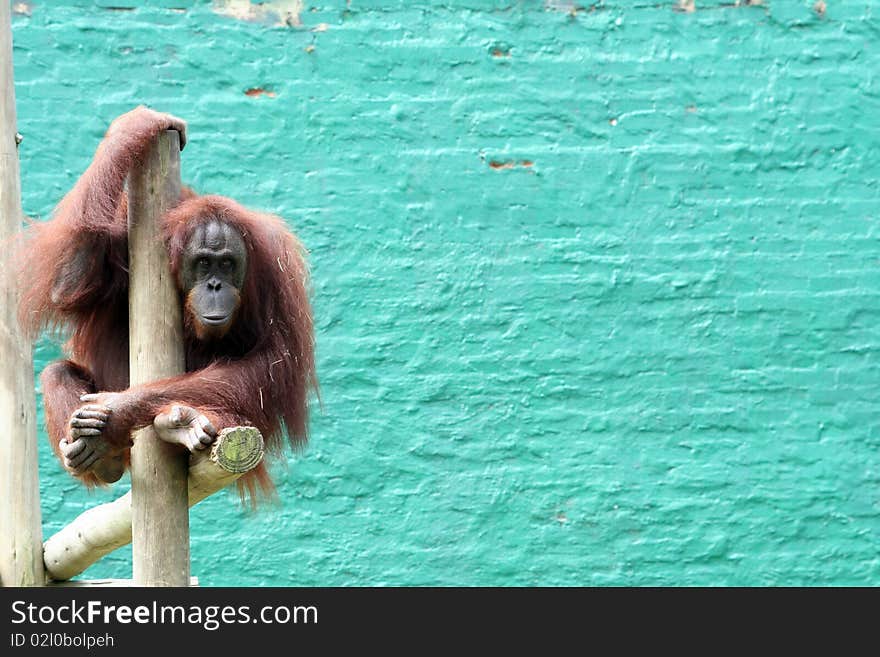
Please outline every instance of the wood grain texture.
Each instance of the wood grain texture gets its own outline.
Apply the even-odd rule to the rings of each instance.
[[[22,216],[20,194],[19,164],[16,143],[16,119],[9,3],[0,3],[0,248],[0,374],[0,502],[0,581],[7,586],[26,586],[41,585],[44,579],[41,548],[42,539],[35,412],[34,376],[30,341],[20,332],[15,315],[17,296],[15,281],[8,258],[11,249],[7,247],[20,229]]]
[[[160,233],[160,217],[180,196],[179,135],[172,130],[161,134],[142,160],[131,172],[128,178],[130,291],[129,303],[130,347],[130,383],[135,385],[183,373],[185,368],[179,300]],[[131,467],[132,487],[133,575],[136,583],[145,586],[187,586],[190,576],[189,547],[189,523],[186,488],[187,476],[186,456],[177,449],[161,441],[150,427],[135,433]]]

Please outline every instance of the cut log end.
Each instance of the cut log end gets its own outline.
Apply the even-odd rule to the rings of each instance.
[[[265,449],[262,435],[256,427],[242,426],[223,429],[214,443],[211,450],[211,460],[225,470],[231,473],[242,473],[250,471],[258,465],[263,458]]]

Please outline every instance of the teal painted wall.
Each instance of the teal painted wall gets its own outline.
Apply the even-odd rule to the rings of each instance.
[[[698,0],[693,14],[673,11],[675,2],[331,1],[304,4],[299,26],[281,27],[220,16],[208,2],[118,2],[35,2],[13,21],[24,205],[30,216],[45,217],[86,166],[109,120],[140,102],[175,113],[191,122],[183,176],[197,188],[284,215],[310,248],[324,409],[313,417],[311,447],[276,469],[282,501],[255,515],[238,508],[231,493],[205,502],[192,513],[193,572],[207,585],[645,585],[880,584],[880,415],[877,407],[880,304],[879,2],[830,0],[822,17],[808,0],[766,0],[761,8]],[[121,492],[86,494],[52,461],[41,435],[44,526],[51,533],[84,509]],[[129,576],[130,549],[89,569],[89,577]],[[59,353],[57,345],[44,339],[37,350],[38,369]]]

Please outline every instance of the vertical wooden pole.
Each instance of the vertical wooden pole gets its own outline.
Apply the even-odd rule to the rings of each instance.
[[[178,132],[168,131],[159,135],[142,162],[133,169],[128,178],[130,295],[129,300],[130,348],[130,382],[135,385],[183,373],[185,368],[180,305],[160,231],[160,217],[179,199],[181,188]],[[131,457],[133,577],[136,586],[188,586],[190,581],[189,527],[187,485],[187,455],[158,439],[151,427],[135,433]]]
[[[10,243],[21,227],[21,210],[19,168],[16,140],[16,122],[10,13],[10,2],[0,2],[0,248],[0,372],[0,580],[6,586],[31,586],[44,584],[35,410],[34,373],[30,343],[19,330],[16,317],[17,295],[14,275],[7,259]]]

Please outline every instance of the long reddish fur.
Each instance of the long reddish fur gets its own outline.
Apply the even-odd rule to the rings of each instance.
[[[163,235],[176,281],[185,246],[198,225],[217,219],[239,231],[248,249],[248,267],[241,295],[242,302],[235,324],[221,341],[199,342],[191,314],[183,311],[187,374],[129,388],[128,355],[128,290],[125,176],[155,132],[146,128],[121,135],[108,133],[91,166],[59,205],[52,221],[31,225],[19,253],[21,323],[33,336],[44,327],[68,328],[72,333],[65,347],[70,359],[61,366],[48,366],[42,376],[47,427],[53,449],[60,457],[58,443],[67,436],[69,416],[82,404],[78,397],[85,392],[126,391],[126,403],[113,413],[104,436],[127,458],[131,431],[151,424],[155,416],[173,403],[189,404],[208,416],[217,428],[249,424],[261,430],[271,455],[280,453],[285,429],[293,448],[304,446],[308,436],[308,392],[317,388],[314,355],[313,323],[308,294],[308,271],[302,246],[279,217],[253,212],[222,196],[198,196],[186,189],[180,203],[163,218]],[[78,249],[88,249],[94,256],[85,267],[85,273],[53,299],[53,290]],[[268,494],[274,489],[264,465],[239,480],[240,491],[255,500],[258,488]],[[89,486],[102,483],[90,472],[80,478]]]

